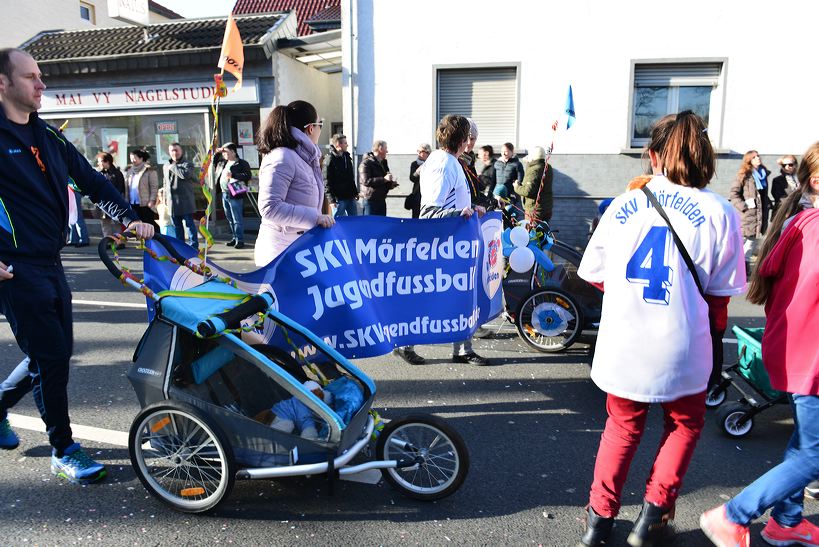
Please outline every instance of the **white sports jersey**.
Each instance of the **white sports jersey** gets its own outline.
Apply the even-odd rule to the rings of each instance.
[[[436,150],[430,154],[421,169],[420,181],[421,199],[421,206],[436,206],[445,209],[462,209],[471,205],[469,188],[463,170],[456,157],[442,150]]]
[[[604,214],[587,247],[577,273],[588,282],[604,282],[602,315],[591,377],[603,391],[639,402],[665,402],[704,391],[712,368],[712,350],[707,307],[674,241],[668,226],[641,190],[633,190],[617,197]],[[738,295],[745,290],[745,269],[740,220],[736,211],[726,200],[707,189],[701,190],[674,184],[662,176],[654,176],[648,185],[662,206],[693,261],[706,294],[720,296]]]

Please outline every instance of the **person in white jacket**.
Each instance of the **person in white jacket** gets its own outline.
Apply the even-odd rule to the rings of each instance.
[[[258,149],[264,155],[259,172],[259,193],[258,204],[262,219],[255,247],[255,264],[260,267],[267,265],[302,234],[317,225],[328,228],[334,224],[333,216],[323,213],[324,195],[324,184],[320,163],[321,154],[317,144],[323,124],[312,104],[299,100],[284,106],[278,106],[270,113],[259,133]]]

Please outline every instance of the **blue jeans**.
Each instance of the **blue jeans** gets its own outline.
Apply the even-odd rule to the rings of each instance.
[[[353,199],[346,199],[344,200],[338,200],[336,209],[334,213],[334,219],[342,216],[358,216],[358,204],[357,200]]]
[[[378,200],[364,199],[364,215],[369,215],[386,216],[387,209],[385,200]]]
[[[183,220],[188,232],[191,236],[186,238],[186,243],[195,249],[198,249],[198,234],[197,223],[195,222],[192,214],[185,214],[187,215],[172,216],[174,228],[178,239],[183,239],[187,235],[185,229],[183,229]]]
[[[794,395],[790,395],[794,422],[794,430],[785,452],[783,462],[765,473],[726,504],[726,514],[729,520],[737,524],[746,525],[773,506],[771,517],[780,525],[790,527],[798,525],[803,518],[803,491],[805,486],[814,480],[819,479],[819,396]]]
[[[243,217],[243,213],[244,197],[233,198],[223,192],[222,201],[223,206],[232,234],[232,238],[238,242],[243,242],[244,238]]]

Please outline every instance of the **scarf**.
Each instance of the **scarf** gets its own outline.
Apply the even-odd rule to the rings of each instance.
[[[768,172],[763,168],[761,168],[752,170],[753,179],[754,177],[756,187],[759,191],[767,188],[767,182]]]

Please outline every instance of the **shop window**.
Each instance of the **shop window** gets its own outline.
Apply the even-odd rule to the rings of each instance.
[[[632,112],[630,139],[632,147],[642,147],[648,142],[651,128],[655,122],[664,116],[686,110],[691,110],[703,118],[708,126],[712,141],[717,142],[719,130],[717,126],[722,102],[722,87],[720,81],[723,63],[688,63],[660,64],[643,63],[635,64],[634,71]]]
[[[437,92],[436,121],[448,114],[457,114],[473,118],[479,129],[479,142],[499,147],[503,142],[516,141],[517,133],[518,100],[517,87],[517,67],[492,67],[489,68],[438,69],[436,85]]]
[[[81,19],[86,21],[92,24],[95,24],[95,8],[92,4],[80,1],[80,15]]]

